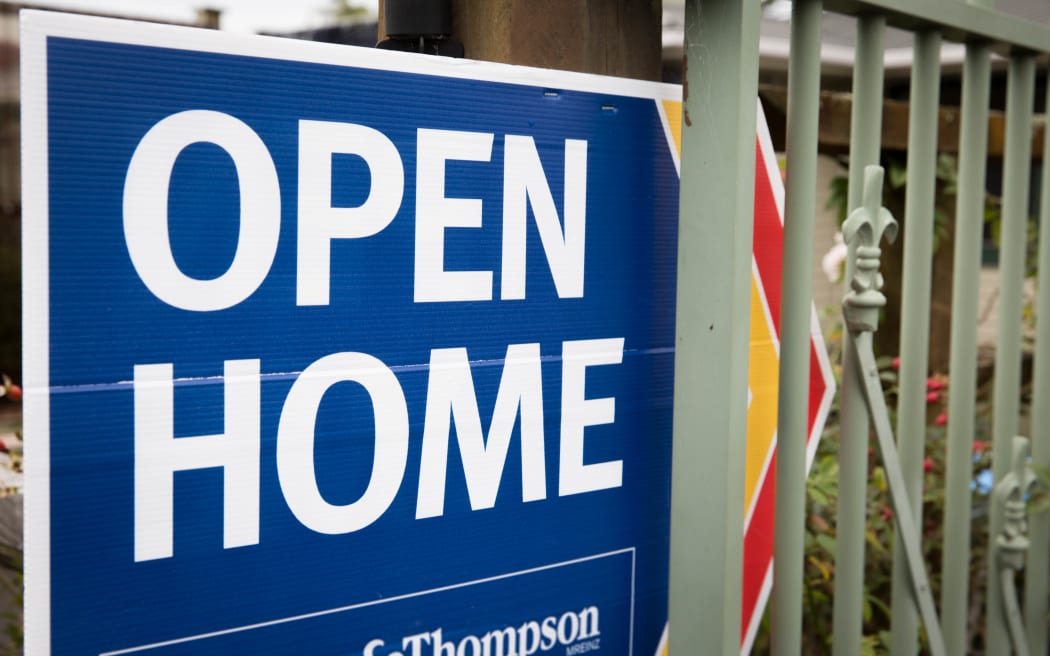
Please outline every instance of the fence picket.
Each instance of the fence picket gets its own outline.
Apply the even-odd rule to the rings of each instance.
[[[926,422],[926,384],[930,320],[931,265],[933,248],[936,159],[940,77],[940,33],[924,31],[914,34],[914,59],[910,84],[906,200],[903,224],[904,229],[899,383],[897,437],[902,470],[916,531],[922,534],[922,503]],[[904,557],[903,545],[898,534],[894,539],[891,625],[893,654],[914,654],[918,638],[917,602],[912,595],[911,579]]]
[[[948,403],[948,415],[941,604],[941,617],[948,653],[963,654],[968,651],[967,636],[971,527],[971,499],[972,461],[975,420],[974,401],[976,390],[978,299],[973,290],[978,289],[984,209],[990,78],[990,49],[987,43],[969,43],[966,48],[962,85],[962,102],[954,243],[950,369],[952,391]]]
[[[749,324],[755,157],[755,138],[759,3],[733,0],[690,0],[686,5],[685,51],[688,64],[683,111],[674,402],[670,566],[669,635],[671,653],[685,655],[702,645],[707,654],[739,654],[742,565],[745,447],[747,396],[748,331],[737,329]],[[708,283],[712,280],[723,281],[718,288]]]
[[[852,337],[844,335],[842,382],[840,401],[839,503],[837,521],[835,584],[836,592],[833,609],[833,655],[838,656],[858,656],[861,646],[868,441],[870,419],[858,381]],[[864,168],[879,162],[882,114],[885,17],[877,14],[866,14],[857,20],[856,62],[853,87],[848,203],[850,211],[860,207],[863,195]],[[856,254],[852,246],[847,257],[846,280],[852,279]]]
[[[1031,126],[1034,95],[1034,57],[1027,53],[1011,54],[1009,62],[1006,116],[1006,141],[1004,155],[1002,218],[1000,234],[999,282],[1000,287],[995,366],[993,433],[993,473],[995,481],[1001,481],[1010,470],[1011,446],[1018,429],[1020,394],[1023,286],[1026,264],[1026,246],[1029,188]],[[1003,519],[1001,508],[993,502],[990,506],[989,531],[992,541],[988,550],[988,590],[986,611],[987,647],[990,653],[1009,653],[1009,635],[1000,594],[998,551],[994,546],[994,538],[1002,531]]]
[[[1045,154],[1050,152],[1050,130],[1044,130],[1044,156],[1040,189],[1039,240],[1038,253],[1039,273],[1038,296],[1036,303],[1037,319],[1036,351],[1034,364],[1032,410],[1031,451],[1033,465],[1050,469],[1050,350],[1050,244],[1050,168],[1047,164]],[[1030,547],[1025,580],[1025,619],[1028,635],[1028,644],[1033,647],[1048,644],[1047,619],[1049,611],[1047,590],[1050,584],[1050,524],[1050,513],[1044,512],[1033,515],[1029,520]],[[1050,83],[1048,89],[1046,108],[1050,108]]]
[[[778,656],[798,655],[801,647],[802,613],[801,607],[805,510],[805,492],[810,354],[810,320],[812,289],[813,234],[815,221],[818,115],[819,111],[821,0],[796,0],[792,6],[791,50],[788,99],[788,147],[781,323],[776,490],[775,551],[772,616],[772,650]]]

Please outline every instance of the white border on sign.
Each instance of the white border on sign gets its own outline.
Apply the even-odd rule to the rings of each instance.
[[[77,38],[97,41],[253,57],[417,74],[537,87],[543,89],[558,89],[650,99],[681,99],[681,89],[679,85],[574,72],[452,58],[258,35],[233,34],[214,30],[24,9],[20,14],[23,33],[32,32],[45,36]]]
[[[249,631],[346,612],[350,611],[463,588],[579,564],[604,558],[631,553],[631,563],[628,650],[628,656],[633,655],[633,641],[635,590],[636,547],[631,547],[618,550],[484,578],[396,596],[277,619],[154,643],[100,653],[100,656],[118,656],[149,651],[155,649]]]
[[[24,479],[24,617],[34,619],[25,629],[24,646],[27,654],[50,654],[50,415],[49,392],[49,232],[46,31],[35,26],[21,23],[21,93],[22,208],[23,404],[24,453],[26,472]]]
[[[681,88],[677,85],[572,72],[397,52],[262,36],[224,33],[210,30],[34,10],[20,11],[23,232],[23,358],[25,457],[25,581],[26,653],[49,654],[51,644],[50,587],[50,506],[49,261],[47,37],[58,37],[357,68],[531,86],[546,90],[568,90],[658,100],[680,100]],[[634,620],[634,560],[632,547],[631,640]]]

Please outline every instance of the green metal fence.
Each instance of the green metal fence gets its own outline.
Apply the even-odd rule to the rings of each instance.
[[[917,654],[921,626],[931,654],[965,654],[971,532],[971,447],[974,431],[977,357],[977,287],[983,222],[992,52],[1008,58],[1008,78],[999,269],[1001,287],[994,388],[993,470],[997,486],[989,523],[987,564],[986,653],[1046,653],[1050,554],[1050,519],[1034,515],[1025,531],[1024,497],[1031,477],[1024,461],[1028,440],[1017,440],[1021,373],[1021,324],[1029,194],[1030,148],[1036,67],[1050,50],[1050,28],[996,12],[985,3],[937,0],[793,0],[787,122],[787,176],[780,356],[775,572],[772,599],[772,643],[774,654],[801,653],[806,422],[813,220],[815,205],[822,11],[857,16],[846,234],[849,246],[840,412],[839,500],[836,543],[833,654],[860,654],[869,437],[875,431],[896,511],[891,654]],[[683,123],[671,554],[670,654],[739,654],[742,556],[748,330],[752,235],[755,104],[758,75],[759,0],[686,0],[684,115],[704,118]],[[965,43],[955,229],[945,511],[941,600],[934,600],[921,557],[923,460],[936,153],[942,40]],[[880,138],[882,117],[884,33],[888,25],[914,32],[910,101],[898,422],[891,427],[870,342],[878,321],[880,249],[897,228],[881,204]],[[1050,319],[1037,319],[1030,444],[1032,463],[1050,467]],[[1050,305],[1050,230],[1040,230],[1038,310]],[[1042,166],[1040,224],[1050,227],[1050,166]],[[1023,610],[1018,604],[1014,575],[1024,570]]]

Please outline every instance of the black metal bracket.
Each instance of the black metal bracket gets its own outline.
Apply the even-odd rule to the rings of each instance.
[[[460,41],[451,36],[451,0],[385,0],[384,5],[385,31],[388,37],[376,45],[378,49],[383,49],[460,58],[464,57],[464,46]]]

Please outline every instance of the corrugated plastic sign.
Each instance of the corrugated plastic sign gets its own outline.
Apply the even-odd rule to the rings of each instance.
[[[23,16],[27,366],[27,639],[30,653],[81,654],[449,654],[654,654],[666,623],[678,181],[659,105],[680,92],[664,85],[159,26],[34,13]]]
[[[654,654],[666,651],[680,88],[670,85],[110,20],[26,11],[22,23],[26,493],[26,645],[29,654],[363,654],[367,656],[530,656],[534,654]],[[769,590],[782,190],[766,132],[760,120],[753,294],[742,649],[747,651]],[[818,332],[814,332],[811,434],[818,435],[833,387]]]

